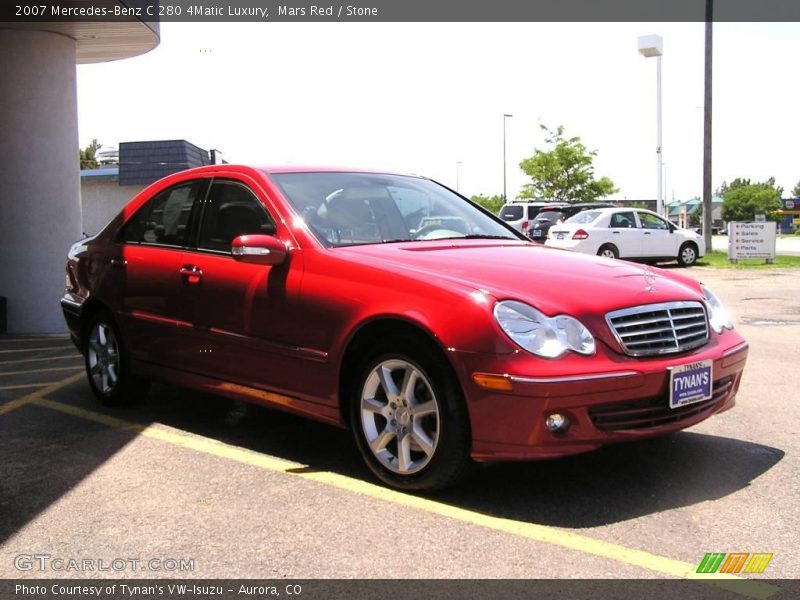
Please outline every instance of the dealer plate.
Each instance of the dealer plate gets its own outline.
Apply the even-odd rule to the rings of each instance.
[[[533,238],[534,237],[541,237],[542,235],[542,231],[540,230],[532,230],[531,234]]]
[[[713,380],[712,373],[712,359],[693,363],[671,367],[668,369],[670,373],[670,391],[669,404],[670,408],[676,408],[710,399],[712,395],[712,384]]]
[[[566,235],[564,232],[559,232],[555,233],[555,239],[561,240],[565,239]]]

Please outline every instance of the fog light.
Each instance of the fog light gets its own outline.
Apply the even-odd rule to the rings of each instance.
[[[559,413],[555,413],[548,416],[545,423],[548,430],[555,433],[564,433],[570,428],[570,422],[567,416]]]

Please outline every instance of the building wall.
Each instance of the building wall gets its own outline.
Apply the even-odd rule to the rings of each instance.
[[[142,185],[132,186],[120,186],[116,177],[112,178],[98,178],[97,182],[84,176],[81,185],[82,231],[88,235],[93,235],[99,231],[120,212],[125,205],[136,195],[147,186]]]
[[[65,259],[71,244],[80,238],[81,217],[79,195],[77,100],[76,91],[76,41],[66,36],[42,31],[0,29],[0,189],[0,257],[0,295],[7,298],[8,333],[53,333],[66,331],[59,304],[64,288]]]

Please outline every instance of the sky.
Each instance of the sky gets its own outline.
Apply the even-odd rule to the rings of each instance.
[[[505,120],[508,198],[515,197],[527,180],[518,163],[546,145],[539,125],[564,126],[566,135],[579,135],[588,148],[596,150],[595,175],[610,177],[619,189],[614,199],[656,198],[656,59],[639,56],[636,43],[640,35],[659,34],[665,41],[662,61],[664,186],[666,200],[691,198],[702,194],[704,23],[161,23],[161,45],[145,55],[121,61],[78,66],[79,135],[82,148],[95,137],[106,147],[126,141],[184,139],[205,149],[218,148],[229,162],[257,164],[304,164],[365,167],[426,175],[469,195],[503,193],[503,113],[514,116]],[[800,179],[800,77],[800,24],[714,24],[713,129],[713,187],[739,176],[761,181],[771,176],[789,192]]]

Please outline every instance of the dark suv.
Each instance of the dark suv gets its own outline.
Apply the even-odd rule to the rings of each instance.
[[[544,243],[552,226],[565,220],[584,210],[613,207],[613,204],[603,203],[579,203],[570,205],[560,204],[555,204],[542,207],[535,218],[531,223],[527,235],[536,242]]]

